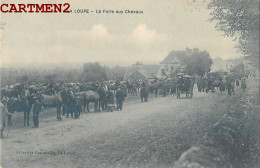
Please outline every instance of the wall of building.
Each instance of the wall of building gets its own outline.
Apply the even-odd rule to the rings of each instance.
[[[167,76],[163,75],[162,71],[163,69],[165,73],[168,77],[169,76],[178,69],[179,65],[177,64],[161,64],[159,69],[158,72],[158,78],[159,78],[161,79],[166,77]]]

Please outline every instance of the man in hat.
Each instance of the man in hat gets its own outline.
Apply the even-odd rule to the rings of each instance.
[[[39,114],[42,109],[42,104],[40,102],[38,97],[34,97],[33,113],[33,124],[34,124],[33,128],[38,128],[39,126]]]
[[[126,96],[124,92],[120,89],[122,88],[118,88],[118,90],[116,92],[116,98],[117,106],[117,110],[122,110],[123,103]]]

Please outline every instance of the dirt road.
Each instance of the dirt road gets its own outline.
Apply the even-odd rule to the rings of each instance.
[[[55,113],[50,117],[44,117],[40,118],[40,128],[36,129],[20,127],[16,126],[10,129],[8,138],[1,140],[2,167],[7,168],[25,167],[32,168],[43,168],[48,167],[69,168],[116,167],[173,167],[173,163],[178,159],[181,154],[191,146],[197,143],[205,133],[210,131],[212,127],[238,98],[244,94],[240,88],[235,88],[236,95],[229,96],[225,93],[201,93],[195,92],[193,99],[177,99],[170,96],[164,98],[160,97],[152,99],[147,103],[137,102],[125,104],[123,111],[91,113],[82,114],[78,120],[67,118],[60,122],[55,121]],[[46,115],[42,113],[40,117]]]

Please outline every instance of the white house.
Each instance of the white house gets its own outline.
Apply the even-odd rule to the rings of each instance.
[[[170,52],[166,58],[160,62],[160,67],[158,71],[158,78],[166,78],[170,77],[172,73],[179,72],[183,72],[186,66],[183,61],[184,58],[187,58],[188,52],[184,50],[176,50],[178,51],[174,51]]]

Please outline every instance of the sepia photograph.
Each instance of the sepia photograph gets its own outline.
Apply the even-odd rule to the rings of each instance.
[[[48,0],[2,0],[0,4],[0,72],[1,99],[0,104],[1,117],[0,152],[0,168],[260,168],[260,110],[259,47],[259,22],[260,0],[97,0],[52,1]]]

